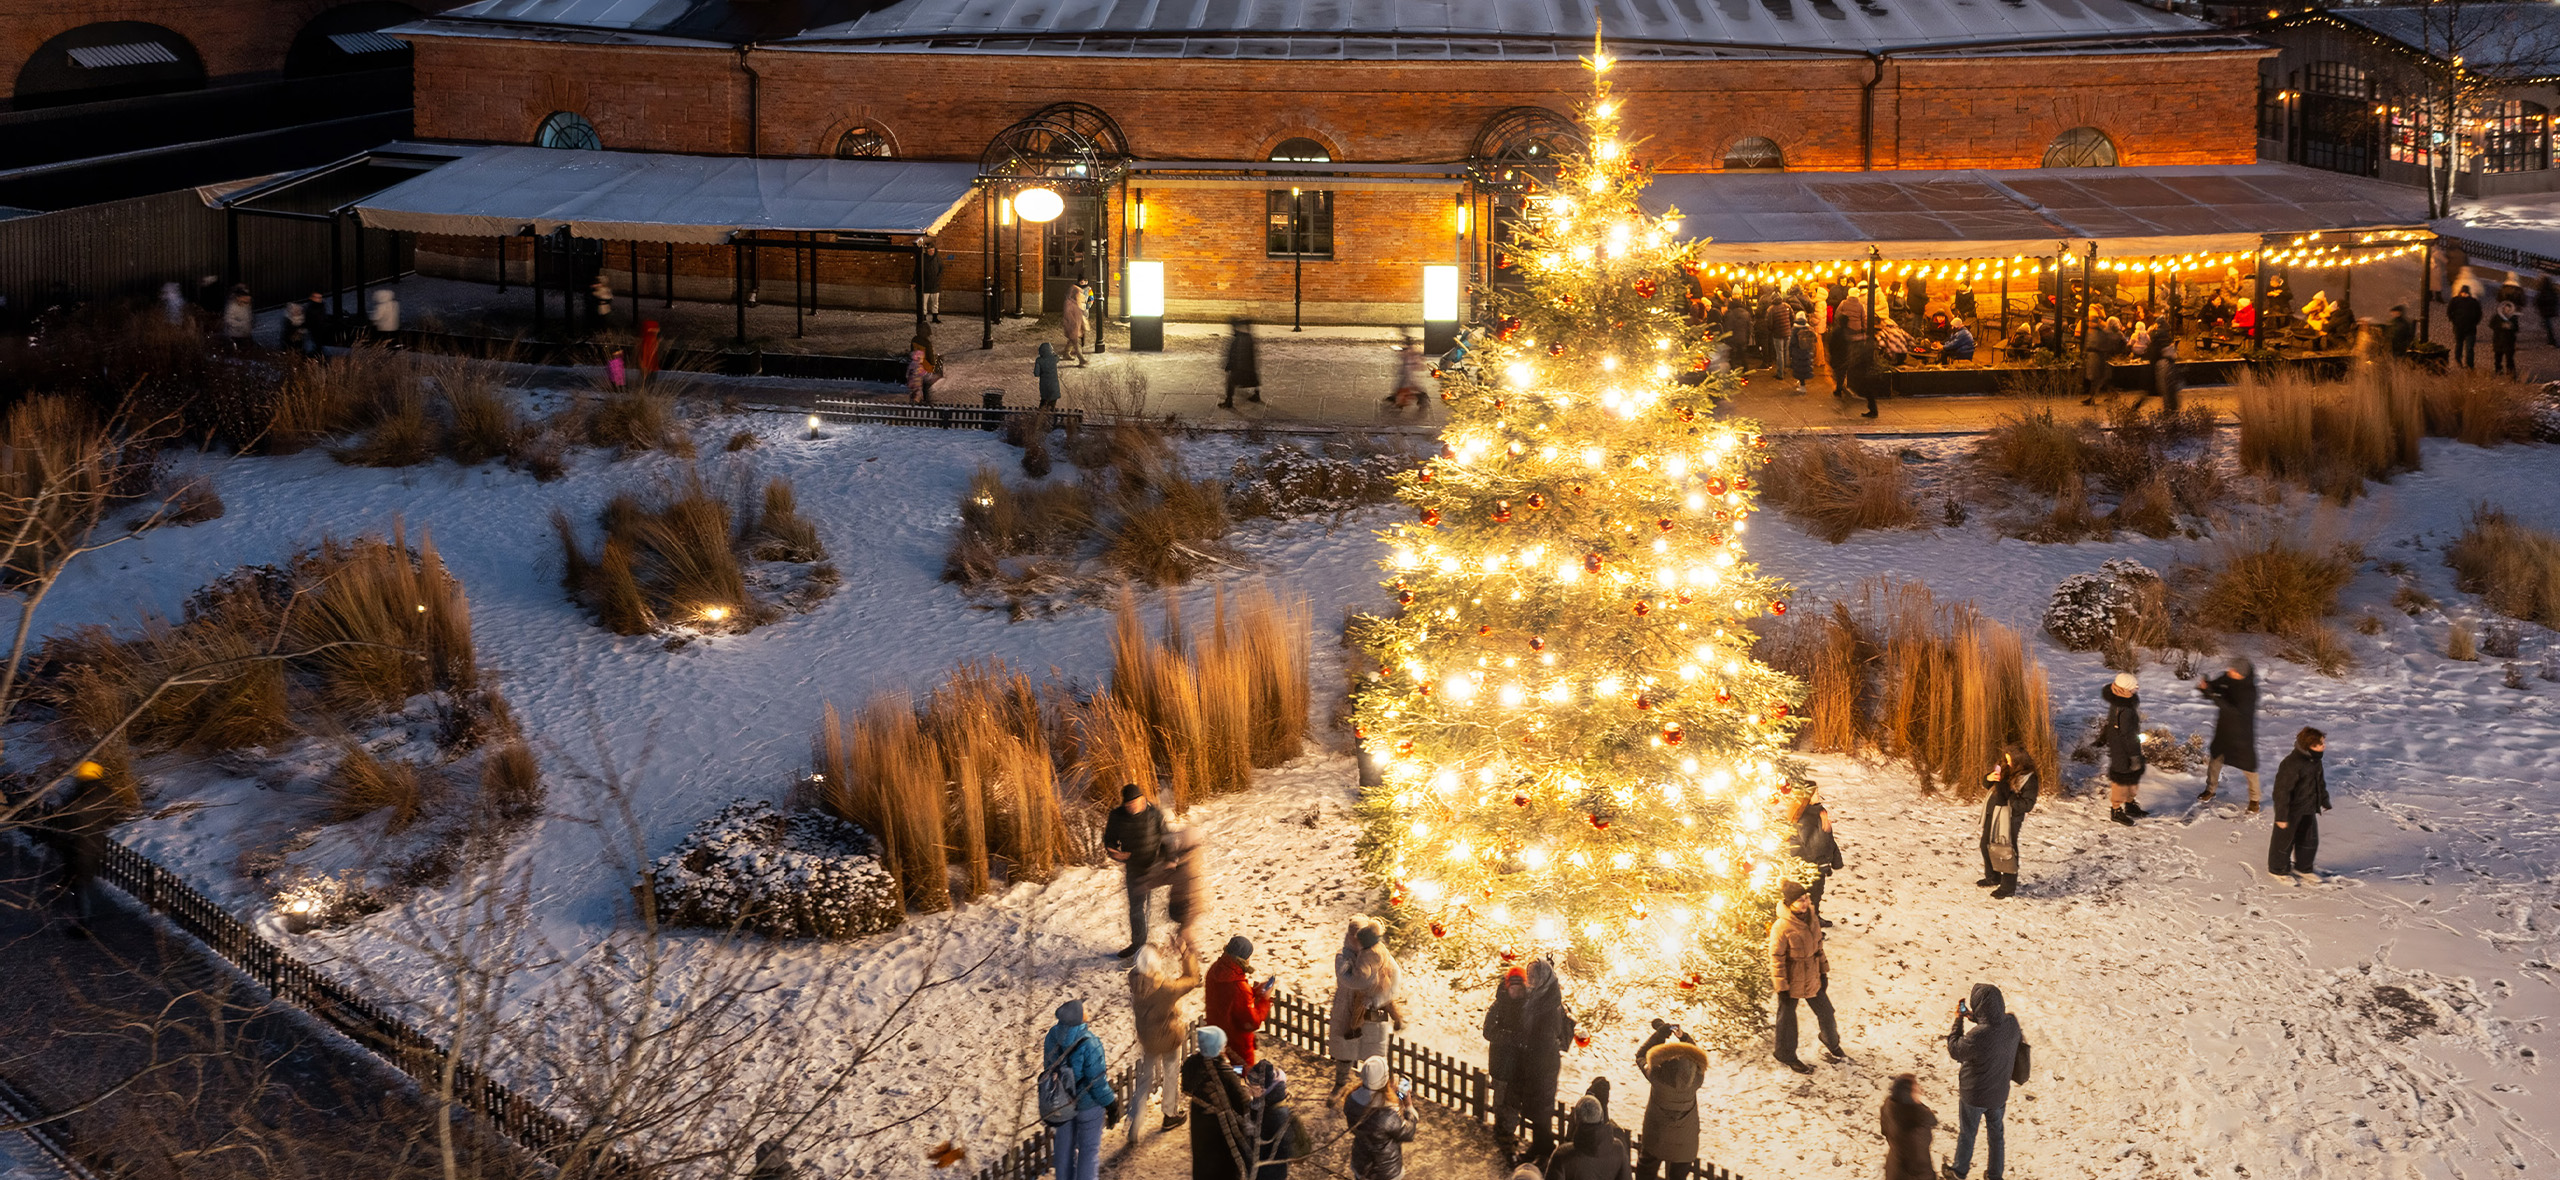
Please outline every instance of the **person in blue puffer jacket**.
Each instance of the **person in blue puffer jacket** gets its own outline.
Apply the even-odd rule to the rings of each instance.
[[[1056,1023],[1044,1038],[1041,1071],[1045,1074],[1063,1060],[1076,1080],[1076,1116],[1053,1126],[1057,1137],[1053,1148],[1057,1180],[1097,1180],[1102,1132],[1119,1121],[1121,1104],[1110,1086],[1101,1041],[1086,1023],[1082,1000],[1069,1000],[1056,1010]]]

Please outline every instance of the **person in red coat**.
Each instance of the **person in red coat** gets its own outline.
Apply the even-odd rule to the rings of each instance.
[[[1250,980],[1248,963],[1254,947],[1246,937],[1240,935],[1230,938],[1223,954],[1212,966],[1205,980],[1205,1022],[1227,1033],[1226,1056],[1241,1068],[1250,1069],[1257,1061],[1256,1032],[1272,1010],[1270,981],[1256,983]]]

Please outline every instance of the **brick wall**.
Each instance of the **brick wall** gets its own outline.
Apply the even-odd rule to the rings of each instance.
[[[867,124],[885,131],[902,157],[974,160],[1001,130],[1052,101],[1084,101],[1112,114],[1140,159],[1261,160],[1284,137],[1314,137],[1342,161],[1449,162],[1465,159],[1481,126],[1510,106],[1534,105],[1569,112],[1587,92],[1587,76],[1576,63],[1268,62],[756,51],[758,146],[765,155],[829,155],[845,130]],[[2251,163],[2256,156],[2252,115],[2259,51],[1892,62],[1875,89],[1875,168],[2034,168],[2057,133],[2082,125],[2106,131],[2126,165]],[[571,109],[587,116],[607,148],[738,154],[748,150],[748,82],[735,51],[422,38],[417,48],[418,132],[424,137],[525,143],[548,112]],[[1868,62],[1624,62],[1612,76],[1641,155],[1665,171],[1715,170],[1736,139],[1756,135],[1778,142],[1791,170],[1852,170],[1861,167],[1860,113]],[[1294,267],[1265,255],[1259,190],[1180,189],[1152,192],[1144,255],[1168,262],[1169,311],[1178,317],[1285,316]],[[1343,192],[1336,196],[1337,258],[1305,266],[1308,319],[1394,321],[1413,312],[1422,264],[1452,260],[1447,195]],[[950,233],[953,306],[975,287],[979,237],[974,219]],[[705,287],[727,275],[726,254],[699,260]],[[882,285],[849,279],[844,298],[859,302]],[[1122,245],[1116,201],[1111,234],[1115,257]],[[1024,267],[1037,294],[1036,244]]]
[[[13,95],[20,70],[35,51],[51,38],[87,24],[112,21],[137,21],[159,25],[189,40],[202,60],[211,80],[251,80],[281,73],[292,41],[306,23],[344,0],[18,0],[0,6],[0,99]],[[454,0],[406,0],[414,7],[430,11],[453,6]]]

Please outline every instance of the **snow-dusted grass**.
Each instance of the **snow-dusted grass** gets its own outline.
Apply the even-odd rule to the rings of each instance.
[[[2143,794],[2159,818],[2121,830],[2089,795],[2051,795],[2025,826],[2021,896],[1995,905],[1974,888],[1976,812],[1920,798],[1905,769],[1835,757],[1816,762],[1850,864],[1829,890],[1833,990],[1854,1062],[1799,1080],[1754,1051],[1719,1056],[1703,1094],[1708,1158],[1751,1177],[1848,1180],[1877,1170],[1876,1106],[1892,1073],[1918,1071],[1925,1098],[1951,1120],[1953,1071],[1941,1043],[1955,1000],[1976,980],[2002,984],[2036,1048],[2039,1073],[2010,1106],[2010,1174],[2029,1177],[2473,1177],[2560,1174],[2560,1103],[2538,1076],[2556,1017],[2560,789],[2547,769],[2560,736],[2560,685],[2442,657],[2449,624],[2478,613],[2441,554],[2483,497],[2546,530],[2560,513],[2560,465],[2548,447],[2485,449],[2429,440],[2424,465],[2347,508],[2342,525],[2440,606],[2386,610],[2403,581],[2361,566],[2340,604],[2382,627],[2350,638],[2358,669],[2338,680],[2260,654],[2264,771],[2299,725],[2327,729],[2332,794],[2320,858],[2344,880],[2297,887],[2263,874],[2266,817],[2241,818],[2236,784],[2195,810],[2193,776],[2154,773]],[[992,435],[854,427],[806,441],[792,421],[745,418],[704,434],[755,429],[761,445],[701,461],[788,477],[847,582],[808,613],[683,647],[604,634],[561,597],[548,511],[591,520],[611,495],[672,472],[668,459],[572,453],[567,479],[548,484],[496,468],[352,469],[316,454],[203,465],[230,512],[195,528],[159,530],[65,580],[44,629],[168,613],[211,576],[401,517],[429,529],[470,592],[474,635],[556,784],[553,814],[521,837],[540,935],[564,952],[560,973],[616,936],[636,865],[598,851],[614,838],[578,779],[609,772],[625,785],[651,856],[738,796],[775,798],[805,765],[821,702],[930,689],[956,661],[989,656],[1096,687],[1108,668],[1109,613],[1084,609],[1014,624],[937,581],[961,494],[977,466],[1014,460]],[[793,1027],[868,1028],[927,965],[993,956],[980,979],[930,996],[894,1061],[867,1070],[798,1148],[840,1176],[925,1177],[924,1147],[954,1137],[982,1163],[1026,1128],[1038,1036],[1061,999],[1083,997],[1117,1065],[1130,1050],[1118,874],[1079,867],[865,940],[793,945],[757,1009]],[[1191,813],[1209,848],[1209,946],[1239,931],[1256,941],[1256,970],[1321,995],[1344,918],[1383,900],[1354,870],[1353,764],[1329,728],[1323,748]],[[2164,571],[2204,558],[2203,542],[2140,538],[2059,547],[2001,538],[1991,523],[1818,541],[1770,513],[1748,534],[1754,556],[1807,600],[1851,594],[1871,576],[1914,577],[2024,633],[2049,672],[2066,750],[2098,710],[2101,653],[2067,653],[2035,631],[2056,583],[2122,556]],[[1344,608],[1382,606],[1372,533],[1392,508],[1327,520],[1248,521],[1233,536],[1243,563],[1314,603],[1318,722],[1343,668],[1331,624]],[[273,918],[236,866],[264,838],[257,785],[208,770],[163,790],[199,802],[130,824],[119,834],[253,917]],[[1409,968],[1411,1036],[1474,1061],[1487,980],[1446,980]],[[1567,1088],[1610,1075],[1621,1122],[1639,1117],[1631,1054],[1648,1012],[1630,1011],[1567,1058]],[[311,959],[361,959],[379,988],[429,990],[425,970],[379,935],[376,921],[290,943]],[[2181,735],[2209,729],[2212,708],[2156,663],[2142,669],[2149,720]],[[1921,444],[1914,482],[1934,502],[1958,446]],[[841,1136],[939,1101],[925,1120],[857,1148]],[[1184,443],[1193,470],[1221,470],[1243,452],[1237,443]],[[2526,627],[2521,662],[2538,666],[2554,636]],[[865,987],[799,990],[831,966]],[[1201,618],[1223,572],[1183,593]]]

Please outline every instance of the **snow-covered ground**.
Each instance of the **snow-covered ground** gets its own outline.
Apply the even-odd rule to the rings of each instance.
[[[2022,895],[1993,904],[1975,888],[1974,812],[1921,798],[1900,768],[1818,759],[1850,864],[1831,892],[1833,989],[1854,1063],[1800,1079],[1752,1051],[1721,1058],[1708,1083],[1707,1156],[1746,1177],[1806,1180],[1871,1175],[1881,1157],[1874,1112],[1892,1073],[1918,1071],[1926,1099],[1953,1120],[1952,1072],[1941,1042],[1956,998],[1977,980],[2002,984],[2037,1048],[2038,1075],[2011,1106],[2011,1174],[2029,1177],[2480,1177],[2560,1174],[2560,1102],[2538,1080],[2555,998],[2554,776],[2539,769],[2560,746],[2560,684],[2504,688],[2498,664],[2445,661],[2443,609],[2410,619],[2386,604],[2395,581],[2367,567],[2348,596],[2387,624],[2378,637],[2352,636],[2363,666],[2336,681],[2262,656],[2266,769],[2297,725],[2327,728],[2336,811],[2322,823],[2327,884],[2284,885],[2262,873],[2266,824],[2230,802],[2192,811],[2193,778],[2154,773],[2145,794],[2159,818],[2121,830],[2087,794],[2049,801],[2026,825]],[[1108,615],[1093,610],[1020,623],[970,607],[937,578],[957,499],[974,467],[1015,457],[990,434],[836,426],[814,442],[779,417],[743,420],[765,445],[703,462],[791,476],[847,582],[809,614],[677,651],[601,632],[561,597],[547,511],[589,516],[616,490],[670,473],[669,461],[576,455],[569,478],[546,486],[501,469],[350,470],[316,454],[207,464],[230,511],[213,523],[155,532],[74,573],[47,605],[44,630],[174,612],[192,589],[239,564],[277,561],[318,539],[407,523],[428,529],[469,591],[478,646],[541,749],[558,810],[521,844],[542,936],[574,962],[615,938],[630,878],[598,845],[583,777],[614,771],[628,787],[652,854],[738,795],[773,797],[801,767],[821,703],[929,687],[956,661],[993,656],[1093,685],[1106,671]],[[778,1022],[866,1028],[934,952],[947,964],[994,954],[984,977],[928,997],[892,1059],[870,1068],[798,1148],[842,1176],[924,1176],[924,1147],[954,1138],[984,1162],[1020,1136],[1040,1032],[1060,999],[1083,996],[1118,1059],[1130,1038],[1121,965],[1107,956],[1126,940],[1116,874],[1078,869],[863,943],[787,947],[779,977],[863,981],[817,994],[790,986],[757,1000]],[[1353,867],[1353,768],[1337,733],[1252,793],[1195,810],[1214,851],[1211,945],[1240,930],[1285,984],[1318,992],[1344,918],[1379,900]],[[1753,532],[1754,556],[1809,597],[1846,592],[1874,573],[1913,577],[2030,632],[2054,583],[2117,555],[2165,568],[2197,543],[2148,541],[2044,547],[1998,538],[1980,512],[1968,527],[1815,542],[1773,515]],[[2375,561],[2404,560],[2448,610],[2477,611],[2452,585],[2440,551],[2474,501],[2489,498],[2545,527],[2560,526],[2560,467],[2551,448],[2478,449],[2431,441],[2427,467],[2347,512]],[[1246,526],[1239,540],[1253,571],[1315,603],[1318,696],[1341,680],[1333,630],[1346,607],[1375,607],[1377,513]],[[131,824],[119,835],[243,912],[269,917],[270,903],[237,872],[241,854],[301,801],[219,777],[188,789],[207,804]],[[1483,980],[1439,980],[1409,969],[1415,1037],[1475,1061]],[[363,959],[378,988],[431,987],[423,966],[391,946],[378,921],[290,944],[311,959]],[[1628,1060],[1643,1013],[1568,1059],[1568,1087],[1610,1074],[1627,1121],[1641,1102]],[[2039,641],[2068,738],[2095,708],[2098,661]],[[2144,671],[2149,717],[2184,734],[2210,725],[2205,704],[2157,666]],[[939,1100],[915,1126],[851,1149],[839,1137]],[[1240,441],[1190,443],[1197,470],[1223,470]],[[1206,585],[1187,591],[1191,618],[1205,617]],[[2529,664],[2553,638],[2528,628]]]

